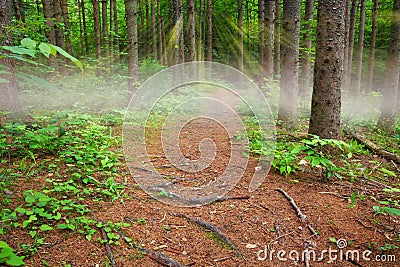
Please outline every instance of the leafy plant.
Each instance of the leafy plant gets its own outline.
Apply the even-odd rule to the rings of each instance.
[[[24,257],[23,256],[21,257],[15,254],[13,249],[5,242],[4,241],[0,241],[0,250],[1,248],[0,255],[0,263],[4,263],[13,266],[21,266],[26,264],[23,261]]]

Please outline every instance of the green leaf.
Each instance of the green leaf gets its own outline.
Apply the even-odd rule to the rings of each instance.
[[[389,214],[395,215],[396,216],[400,216],[400,209],[394,208],[385,207],[381,207],[380,209],[382,213],[383,212]]]
[[[49,45],[45,43],[41,43],[39,46],[39,50],[40,50],[42,54],[48,58],[49,58],[49,57],[51,53],[51,49]]]
[[[31,50],[34,50],[36,47],[36,42],[33,40],[29,38],[25,38],[21,40],[21,44],[22,46],[27,48]]]
[[[47,225],[41,225],[40,230],[45,231],[53,230],[53,228],[51,226]]]
[[[338,242],[337,241],[335,238],[331,237],[329,237],[330,242],[334,243]]]
[[[28,55],[32,57],[35,57],[35,51],[30,49],[25,48],[20,46],[1,46],[0,48],[7,50],[15,54],[22,55]]]
[[[24,260],[23,262],[23,257],[20,257],[14,254],[12,254],[11,256],[10,254],[8,261],[7,259],[6,263],[12,266],[20,266],[25,265]]]
[[[390,176],[397,177],[397,175],[393,172],[389,170],[388,170],[385,168],[381,168],[380,171]]]
[[[71,55],[69,54],[61,48],[57,46],[49,44],[49,46],[53,48],[59,53],[63,56],[69,59],[77,66],[83,71],[83,66],[81,62],[77,59]]]

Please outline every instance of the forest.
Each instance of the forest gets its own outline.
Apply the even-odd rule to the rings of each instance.
[[[400,258],[400,0],[43,0],[0,0],[0,266],[9,266],[398,266]]]

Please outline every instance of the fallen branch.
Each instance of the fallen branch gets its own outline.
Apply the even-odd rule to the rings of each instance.
[[[281,243],[281,239],[280,238],[282,235],[280,229],[279,220],[278,213],[276,212],[274,212],[275,218],[274,226],[277,236],[279,244]]]
[[[239,249],[235,246],[231,240],[227,237],[215,226],[209,223],[196,218],[194,218],[185,214],[179,213],[174,213],[170,212],[169,211],[170,215],[181,217],[186,219],[192,222],[197,224],[202,227],[204,227],[209,230],[216,234],[219,237],[226,243],[234,250],[236,251],[238,255],[242,255],[242,254]]]
[[[279,192],[288,200],[291,205],[295,210],[297,214],[301,221],[304,221],[306,219],[306,215],[303,214],[294,201],[283,189],[277,188],[278,189],[274,189]]]
[[[387,159],[397,163],[400,164],[400,159],[396,154],[386,151],[386,150],[367,139],[360,135],[352,132],[348,130],[345,132],[358,142],[365,145],[369,150]]]
[[[115,267],[116,266],[115,259],[113,255],[113,253],[110,245],[109,244],[109,240],[107,234],[103,228],[102,226],[100,229],[102,235],[105,242],[104,243],[108,256],[109,260],[110,260],[111,266]],[[97,221],[96,217],[95,220]]]
[[[146,248],[140,247],[135,244],[128,239],[121,231],[117,230],[116,231],[121,237],[125,242],[133,248],[137,249],[143,252],[149,257],[160,264],[164,266],[173,267],[185,267],[187,266],[177,262],[166,255],[162,253],[156,252]]]

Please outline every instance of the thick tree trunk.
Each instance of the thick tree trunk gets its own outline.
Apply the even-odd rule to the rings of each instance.
[[[361,0],[360,15],[359,27],[358,38],[358,46],[356,62],[356,68],[354,80],[354,84],[352,87],[352,89],[355,94],[359,94],[361,91],[361,82],[363,58],[364,38],[365,21],[366,5],[366,0]]]
[[[343,76],[342,89],[344,90],[348,90],[349,86],[348,81],[349,72],[348,68],[349,56],[349,49],[350,29],[350,18],[351,0],[345,0],[345,40],[344,51],[343,72]]]
[[[17,81],[15,75],[15,64],[14,59],[5,57],[6,58],[0,58],[0,65],[5,66],[4,70],[9,74],[0,74],[0,78],[7,80],[9,82],[0,83],[0,110],[11,112],[13,116],[18,114],[20,111],[20,106],[18,98],[19,91]],[[4,0],[0,2],[0,33],[1,39],[0,45],[13,46],[11,31],[7,28],[11,25],[12,19],[12,4],[11,0]]]
[[[54,0],[54,14],[55,20],[57,23],[55,27],[56,35],[56,45],[64,49],[65,48],[64,37],[64,29],[59,25],[62,25],[63,22],[62,13],[60,0]]]
[[[386,71],[381,108],[381,114],[378,121],[378,126],[382,129],[389,133],[393,133],[395,129],[395,118],[397,110],[397,104],[399,86],[400,66],[400,20],[398,19],[400,15],[400,0],[394,0],[394,5],[391,26],[390,36],[388,50],[388,54],[386,64]]]
[[[196,46],[195,25],[195,7],[194,0],[188,0],[187,2],[188,30],[188,61],[195,61],[196,59]]]
[[[374,65],[375,54],[376,40],[376,30],[378,14],[378,9],[379,1],[377,0],[373,0],[374,2],[372,17],[372,29],[370,43],[369,63],[368,64],[368,73],[367,78],[366,93],[372,92],[373,90],[373,85]]]
[[[151,0],[151,4],[150,2],[151,8],[151,16],[152,34],[152,41],[153,55],[155,60],[158,60],[157,47],[157,36],[156,29],[155,12],[155,5],[154,0]]]
[[[238,0],[238,69],[243,72],[244,49],[243,44],[243,0]]]
[[[207,22],[208,27],[207,34],[207,61],[212,61],[213,55],[212,56],[213,42],[213,21],[212,16],[213,18],[213,7],[212,0],[207,0],[207,14],[208,24]]]
[[[278,80],[280,78],[281,70],[281,61],[280,44],[281,24],[281,7],[280,0],[275,0],[275,10],[274,31],[274,79]]]
[[[314,8],[314,0],[307,0],[306,2],[305,9],[303,33],[303,38],[301,47],[302,47],[300,54],[301,78],[300,77],[299,95],[304,98],[308,96],[308,91],[310,86],[311,62],[312,35],[312,27]]]
[[[265,12],[264,19],[264,32],[265,36],[264,40],[265,54],[264,52],[265,58],[264,62],[265,64],[265,77],[269,85],[273,81],[274,69],[274,22],[275,8],[275,4],[274,0],[265,0],[264,3],[265,7],[264,12]]]
[[[135,89],[135,83],[139,80],[138,63],[138,47],[137,24],[137,0],[124,0],[125,5],[126,19],[128,38],[128,87],[131,92]]]
[[[69,18],[69,14],[68,9],[67,0],[61,0],[61,4],[63,16],[64,24],[64,31],[65,43],[66,51],[71,55],[73,55],[72,44],[71,45],[70,34],[71,24]]]
[[[53,21],[54,15],[54,9],[52,0],[42,0],[43,10],[44,17],[46,21],[47,30],[46,31],[46,35],[47,41],[51,44],[56,45],[56,37],[54,19]]]
[[[101,58],[101,40],[100,25],[100,21],[99,6],[97,0],[92,0],[93,10],[93,14],[94,32],[95,48],[96,54],[96,58],[99,59]]]
[[[350,14],[349,34],[348,53],[348,59],[347,74],[348,76],[346,80],[347,84],[346,83],[345,87],[349,91],[352,80],[352,69],[353,55],[353,51],[355,35],[355,29],[356,21],[358,6],[358,0],[352,0],[352,6]]]
[[[323,138],[331,138],[336,139],[340,138],[341,91],[343,76],[343,62],[344,50],[345,28],[345,2],[332,0],[318,0],[318,19],[316,49],[316,55],[314,73],[314,85],[312,97],[312,105],[309,130],[309,133],[317,135]]]
[[[298,85],[298,70],[299,48],[300,20],[300,0],[285,0],[283,3],[283,38],[284,42],[281,43],[282,65],[282,72],[280,96],[278,119],[286,123],[288,127],[295,128],[297,124],[297,107]]]
[[[86,22],[85,9],[84,0],[81,0],[82,19],[83,26],[83,30],[85,46],[86,54],[89,54],[89,46],[88,39],[87,26]],[[97,49],[96,52],[97,54]]]

